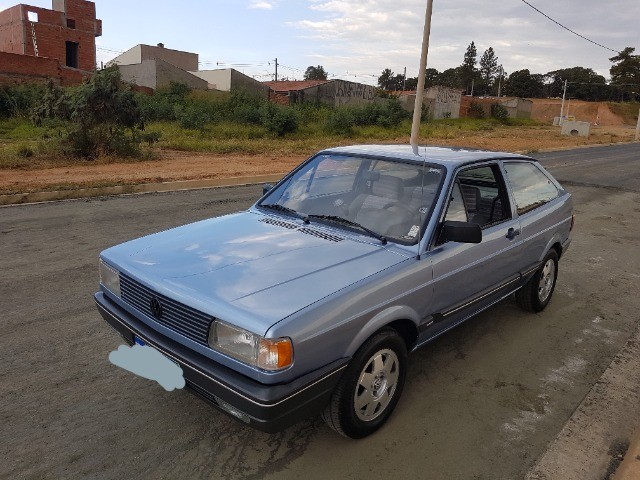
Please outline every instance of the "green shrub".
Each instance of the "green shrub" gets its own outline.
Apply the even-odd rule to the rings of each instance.
[[[281,137],[288,133],[295,133],[299,126],[298,120],[295,111],[290,107],[281,106],[271,103],[264,103],[262,110],[262,122],[267,131],[277,136]]]
[[[480,119],[485,117],[485,112],[483,107],[480,103],[473,101],[470,103],[469,116],[472,118]]]
[[[34,151],[31,147],[31,146],[23,144],[19,144],[17,148],[16,153],[19,157],[24,158],[29,158],[33,157],[34,153]]]
[[[325,125],[325,130],[329,133],[348,136],[353,134],[353,127],[356,121],[352,110],[348,108],[340,107],[332,111],[327,117]]]
[[[502,105],[497,103],[491,104],[491,116],[496,119],[505,124],[509,122],[509,115],[507,109]]]

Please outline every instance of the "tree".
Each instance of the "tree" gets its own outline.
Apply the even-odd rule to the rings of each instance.
[[[462,67],[455,68],[450,68],[440,73],[435,81],[439,85],[447,86],[453,88],[467,88],[462,77]]]
[[[549,72],[544,76],[547,81],[548,95],[552,97],[561,97],[563,93],[565,79],[568,83],[567,88],[567,96],[571,98],[575,98],[583,100],[605,100],[609,98],[610,93],[610,89],[606,84],[606,79],[590,68],[577,67],[567,68]]]
[[[327,80],[329,74],[325,70],[323,66],[320,65],[316,66],[308,66],[304,74],[304,80]]]
[[[378,86],[382,89],[388,91],[397,91],[402,90],[404,83],[404,76],[400,74],[396,74],[388,68],[383,70],[381,75],[378,78]]]
[[[544,88],[543,75],[539,74],[531,74],[528,69],[523,69],[512,73],[505,82],[504,91],[506,95],[525,98],[537,98],[543,95]]]
[[[479,63],[480,67],[479,70],[479,74],[481,78],[483,93],[488,94],[494,81],[496,75],[499,69],[498,64],[498,59],[492,47],[489,47],[483,54]]]
[[[468,93],[471,92],[471,87],[475,79],[477,79],[477,49],[473,40],[470,45],[467,47],[459,73],[461,82],[463,87],[466,88]]]
[[[432,86],[436,85],[437,80],[440,73],[437,69],[433,68],[426,68],[425,86],[428,88]]]
[[[640,92],[640,55],[633,55],[635,48],[627,47],[609,60],[614,63],[610,70],[612,84],[618,86],[624,92]]]

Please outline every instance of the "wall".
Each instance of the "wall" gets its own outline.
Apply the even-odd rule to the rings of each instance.
[[[182,83],[193,89],[204,90],[208,89],[208,82],[170,63],[156,58],[156,88],[161,88],[168,87],[171,82]]]
[[[167,87],[173,82],[185,84],[193,89],[206,90],[208,86],[207,81],[197,77],[160,59],[154,60],[146,60],[138,64],[130,65],[118,65],[123,80],[140,86],[154,89]]]
[[[132,65],[141,63],[141,44],[133,47],[127,51],[119,55],[109,62],[108,63],[109,65],[113,64],[120,65]]]
[[[18,54],[24,54],[26,38],[26,32],[22,20],[23,16],[21,4],[0,12],[0,51]]]
[[[66,41],[78,43],[78,69],[92,72],[95,68],[95,37],[101,35],[102,27],[101,22],[95,18],[95,3],[84,0],[54,0],[54,6],[60,10],[52,10],[26,5],[20,5],[0,13],[0,50],[27,55],[57,59],[62,65],[66,65]],[[38,15],[38,22],[29,22],[29,11]],[[75,21],[75,28],[67,28],[68,20]],[[37,46],[37,56],[33,40],[34,32]]]
[[[430,116],[435,119],[452,118],[459,118],[462,95],[461,91],[442,86],[434,86],[425,91],[425,98],[433,100],[433,110],[430,110]]]
[[[140,61],[159,59],[169,63],[187,72],[198,70],[198,54],[169,49],[163,47],[159,47],[146,45],[141,45],[141,54]]]
[[[503,105],[506,109],[510,118],[531,118],[531,114],[533,106],[533,102],[527,99],[512,97],[477,97],[463,96],[460,111],[460,116],[468,117],[471,102],[475,102],[481,105],[487,117],[491,116],[491,106],[497,103]]]
[[[352,82],[340,80],[336,80],[330,83],[335,85],[335,106],[348,105],[358,105],[373,102],[375,97],[375,87],[368,85]]]
[[[75,69],[70,69],[60,65],[56,59],[20,55],[10,53],[0,52],[0,85],[12,85],[24,83],[39,83],[44,84],[51,79],[56,85],[68,86],[80,84],[88,74]]]
[[[270,92],[270,88],[258,81],[234,69],[231,69],[231,91],[245,91],[249,93],[258,95],[264,98],[269,98]]]
[[[222,91],[231,91],[231,69],[215,69],[217,70],[194,71],[190,71],[190,73],[208,82],[209,89],[214,89]]]

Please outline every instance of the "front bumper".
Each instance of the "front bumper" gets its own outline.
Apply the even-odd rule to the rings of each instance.
[[[327,403],[347,364],[348,359],[339,360],[286,384],[270,385],[261,384],[218,363],[159,333],[113,302],[99,291],[94,297],[98,309],[105,321],[115,329],[130,345],[134,343],[134,335],[138,337],[180,365],[185,379],[187,388],[232,417],[239,418],[255,428],[270,433],[276,432],[319,412]],[[241,416],[230,412],[229,406],[245,415]]]

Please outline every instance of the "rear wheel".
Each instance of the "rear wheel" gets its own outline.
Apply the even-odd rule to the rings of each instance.
[[[516,300],[520,307],[527,311],[536,312],[542,311],[548,304],[555,288],[558,270],[558,256],[555,250],[551,250],[544,259],[541,266],[532,277],[521,289],[516,292]]]
[[[342,435],[352,438],[361,438],[371,434],[381,427],[390,416],[400,397],[404,384],[407,353],[405,343],[395,330],[388,328],[380,331],[371,337],[357,352],[333,394],[322,415],[327,425]]]

